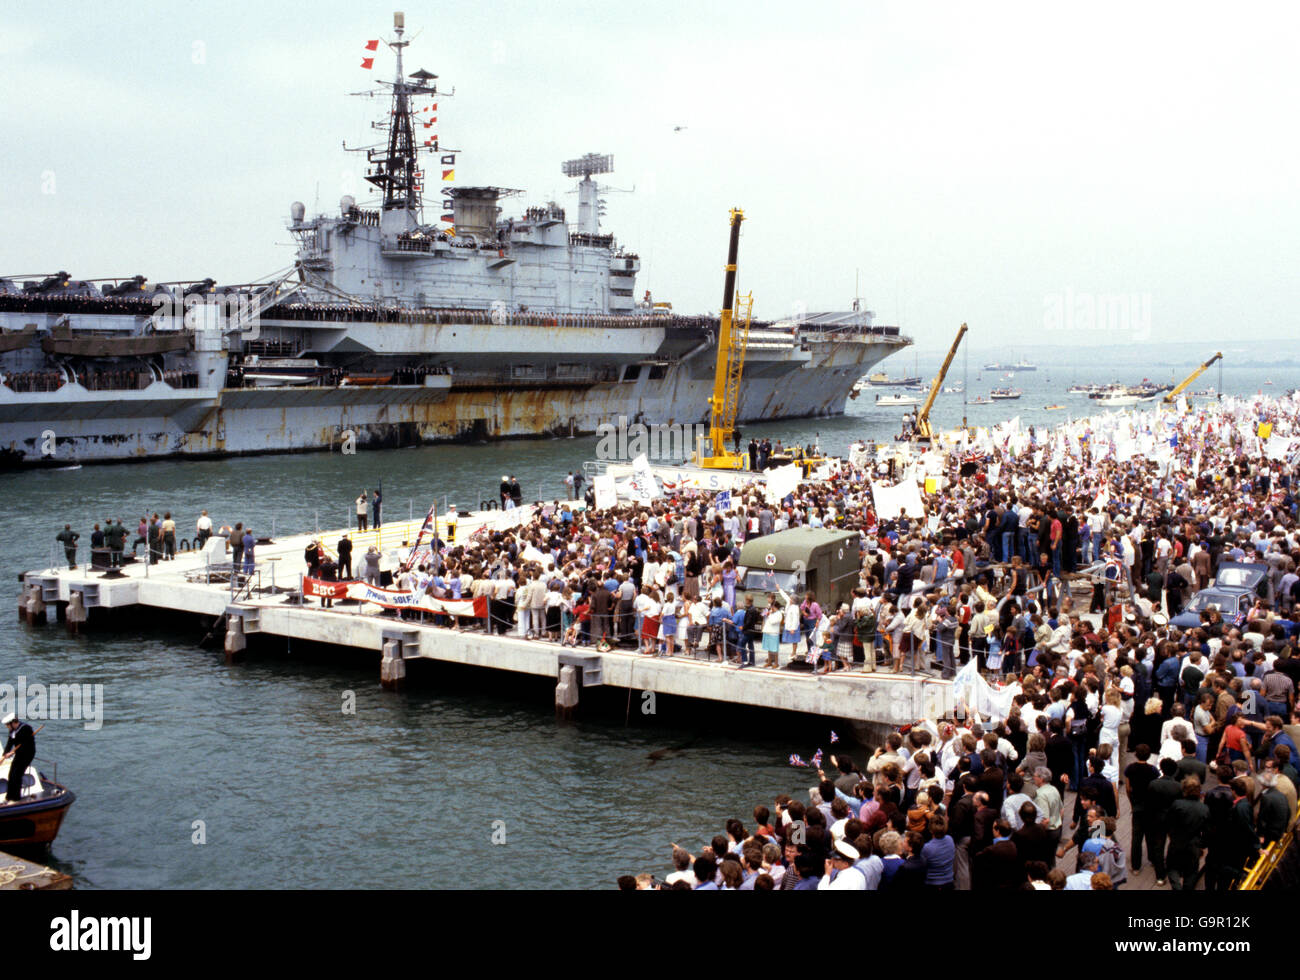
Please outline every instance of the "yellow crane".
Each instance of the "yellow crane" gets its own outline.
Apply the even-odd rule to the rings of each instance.
[[[917,414],[915,424],[908,438],[914,442],[928,442],[932,440],[933,435],[929,419],[929,414],[960,344],[968,328],[964,322],[960,327],[954,340],[931,386],[928,396]]]
[[[1223,357],[1221,352],[1216,352],[1213,356],[1201,365],[1179,384],[1164,396],[1163,400],[1164,404],[1172,404],[1182,392],[1210,367]]]
[[[710,421],[707,444],[700,446],[697,454],[701,467],[737,470],[744,469],[748,456],[727,450],[735,430],[743,366],[752,312],[752,293],[742,297],[735,289],[740,226],[744,219],[743,210],[733,208],[730,212],[730,237],[727,263],[725,267],[724,294],[719,326],[718,347],[713,393],[710,399]]]

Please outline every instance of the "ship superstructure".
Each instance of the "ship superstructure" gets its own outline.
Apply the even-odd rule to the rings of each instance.
[[[577,180],[578,216],[573,223],[553,200],[504,209],[523,192],[492,186],[443,187],[439,220],[426,219],[426,173],[453,158],[421,132],[442,94],[431,72],[405,73],[403,26],[388,43],[397,64],[379,145],[363,148],[378,200],[361,204],[346,194],[335,213],[308,216],[301,202],[291,205],[288,226],[298,245],[291,269],[256,284],[220,285],[210,279],[152,284],[146,277],[82,281],[65,273],[0,278],[0,459],[18,465],[324,449],[350,438],[358,447],[592,432],[621,416],[649,423],[699,422],[708,414],[718,322],[710,316],[681,316],[636,294],[640,260],[600,227],[601,187],[593,178],[614,168],[612,155],[590,153],[563,164],[563,173]],[[738,414],[739,421],[840,414],[853,384],[872,365],[911,341],[856,308],[752,325]]]

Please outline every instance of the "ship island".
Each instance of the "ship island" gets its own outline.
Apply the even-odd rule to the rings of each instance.
[[[347,440],[356,448],[391,448],[443,442],[586,435],[622,418],[647,424],[693,424],[708,418],[719,335],[717,316],[681,314],[637,291],[638,255],[601,228],[601,186],[594,178],[613,169],[612,155],[591,153],[563,163],[563,174],[578,181],[576,222],[553,200],[506,210],[523,192],[498,186],[438,186],[438,221],[426,220],[425,183],[455,158],[424,132],[440,94],[437,74],[402,67],[407,46],[400,14],[395,20],[393,82],[380,82],[386,113],[375,125],[382,137],[363,151],[373,202],[343,195],[335,213],[310,215],[299,201],[288,209],[296,256],[289,270],[252,283],[227,284],[210,277],[156,283],[141,275],[80,279],[66,271],[0,276],[0,466],[11,468],[172,458],[204,458],[331,449]],[[840,415],[856,382],[883,358],[912,343],[896,326],[882,326],[855,298],[850,308],[773,321],[746,318],[747,342],[738,422]]]

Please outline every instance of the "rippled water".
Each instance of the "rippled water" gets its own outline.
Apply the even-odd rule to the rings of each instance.
[[[415,664],[403,693],[380,690],[376,656],[266,645],[229,667],[218,650],[199,648],[205,624],[167,622],[154,612],[87,636],[71,637],[59,624],[31,630],[16,622],[17,582],[10,577],[10,614],[0,621],[0,682],[104,684],[104,727],[90,732],[74,721],[51,721],[38,738],[38,753],[78,795],[50,858],[85,887],[610,887],[619,873],[666,869],[671,840],[698,848],[733,814],[749,824],[752,804],[806,789],[809,774],[788,768],[786,756],[829,746],[825,722],[660,698],[658,714],[647,718],[625,692],[585,690],[578,722],[556,723],[552,682]],[[555,496],[564,473],[594,454],[594,438],[372,452],[350,457],[322,454],[183,463],[165,462],[0,475],[8,535],[4,556],[11,573],[48,564],[53,536],[67,520],[88,539],[91,522],[112,515],[133,526],[143,511],[172,509],[183,533],[205,507],[217,522],[242,520],[262,531],[292,532],[341,525],[358,490],[383,482],[389,519],[424,510],[432,497],[470,506],[492,495],[503,472]],[[848,417],[746,426],[744,434],[805,442],[819,436],[823,448],[841,453],[854,438],[889,439],[903,410],[873,408],[870,394],[851,404]],[[1021,402],[970,408],[971,423],[986,424],[1019,412],[1026,423],[1063,421],[1064,413],[1041,411],[1055,401],[1079,410],[1087,400],[1064,395],[1065,372],[1019,376]],[[1263,373],[1224,369],[1227,391],[1254,392]],[[933,414],[939,427],[960,421],[961,397],[945,394]],[[203,821],[207,843],[192,844],[194,821]],[[1269,373],[1279,392],[1300,380]],[[346,691],[355,693],[356,713],[341,712]],[[664,747],[678,749],[656,763],[646,756]]]

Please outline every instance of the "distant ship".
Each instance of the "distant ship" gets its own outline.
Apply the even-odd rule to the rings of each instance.
[[[1174,386],[1166,384],[1158,384],[1145,379],[1140,384],[1134,385],[1115,384],[1094,386],[1094,390],[1089,392],[1089,398],[1096,400],[1103,400],[1110,404],[1120,404],[1115,398],[1132,396],[1136,399],[1145,400],[1171,390]]]
[[[1036,366],[1023,359],[1022,359],[1011,365],[1004,365],[996,363],[985,364],[981,370],[987,371],[1002,372],[1029,372],[1038,370]]]
[[[859,386],[863,386],[864,381],[866,386],[885,387],[908,387],[920,385],[922,381],[921,376],[892,379],[884,372],[876,372],[859,382]]]
[[[1022,391],[1019,389],[1003,388],[997,388],[990,391],[989,397],[993,400],[1015,400],[1022,397]]]
[[[921,400],[912,396],[890,394],[876,397],[875,404],[882,407],[893,406],[918,406]]]

